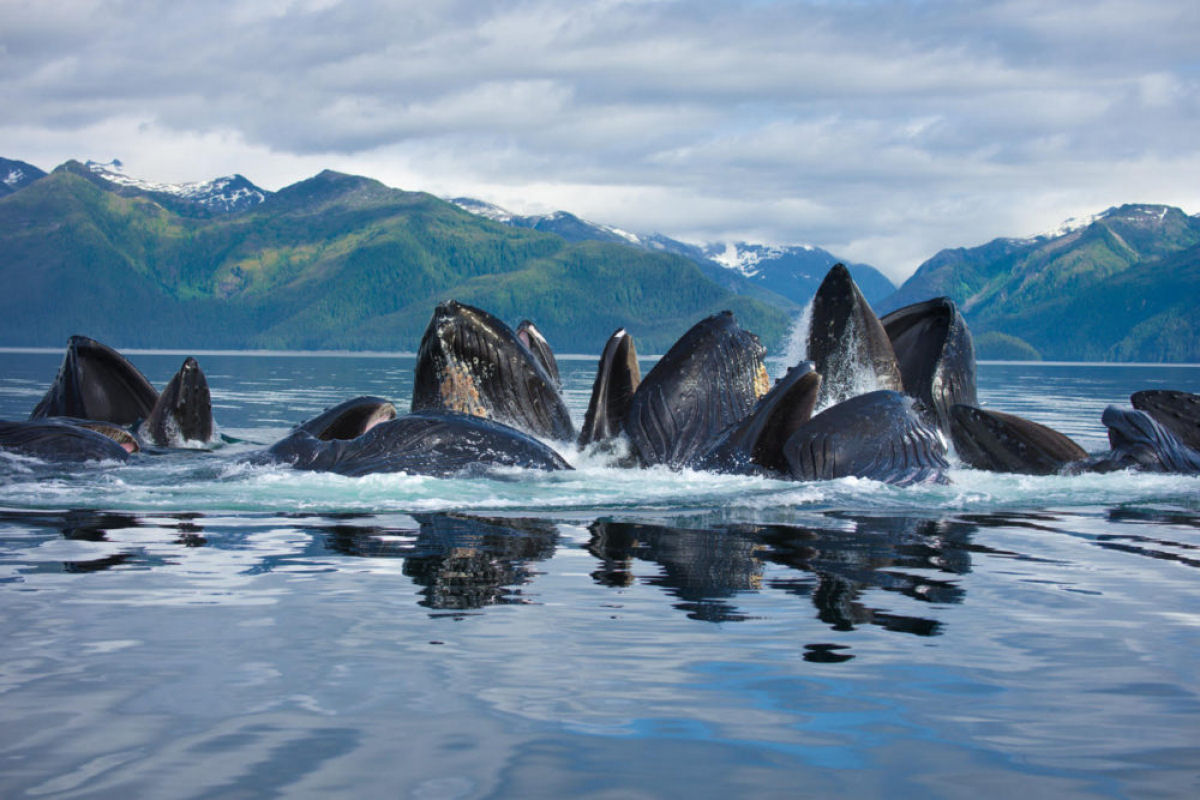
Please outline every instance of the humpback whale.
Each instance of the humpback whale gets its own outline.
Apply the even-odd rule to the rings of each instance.
[[[798,480],[826,480],[850,476],[866,478],[899,485],[926,482],[944,482],[947,466],[945,445],[916,408],[916,399],[891,390],[879,390],[850,398],[819,413],[796,430],[783,446],[792,477]]]
[[[950,435],[955,450],[961,460],[968,465],[981,470],[1036,475],[1047,475],[1060,472],[1068,465],[1086,458],[1087,452],[1071,439],[1049,427],[1012,414],[978,408],[972,405],[956,404],[949,408]]]
[[[0,421],[0,449],[14,453],[50,461],[76,462],[93,461],[127,461],[130,452],[137,449],[137,445],[127,433],[113,428],[113,434],[123,433],[129,444],[125,446],[103,432],[100,426],[85,427],[86,421],[79,424],[59,418],[45,418],[31,421]]]
[[[757,336],[740,328],[731,312],[725,311],[702,320],[685,333],[650,371],[634,393],[625,422],[625,430],[642,466],[664,464],[676,468],[684,467],[704,451],[726,427],[741,420],[753,407],[758,398],[767,392],[769,379],[763,361],[765,350]]]
[[[1134,393],[1131,397],[1131,402],[1134,408],[1146,412],[1160,424],[1169,430],[1184,444],[1193,450],[1200,451],[1200,395],[1174,390],[1147,390]]]
[[[131,425],[149,416],[158,398],[158,393],[141,372],[116,350],[85,336],[76,335],[70,337],[64,359],[53,383],[31,413],[30,420],[51,417],[65,417],[112,422],[121,425]]]
[[[975,356],[972,338],[966,323],[953,301],[945,296],[903,307],[886,315],[880,321],[893,347],[905,392],[921,400],[934,416],[938,427],[944,433],[950,433],[950,407],[956,404],[977,405]]]
[[[138,428],[139,436],[157,446],[180,446],[185,442],[207,442],[213,438],[213,422],[211,396],[205,375],[193,357],[187,357],[179,369],[158,397],[148,417]]]
[[[591,396],[577,444],[582,447],[618,436],[622,431],[632,398],[641,381],[641,373],[633,338],[621,327],[610,336],[600,358]]]
[[[349,476],[396,472],[443,477],[459,474],[477,474],[496,467],[520,467],[544,470],[572,469],[555,451],[531,436],[494,420],[447,410],[429,410],[410,414],[377,424],[358,437],[350,440],[334,439],[323,441],[307,431],[298,429],[267,450],[250,457],[252,463],[284,463],[300,470],[327,471]]]
[[[544,336],[531,320],[522,320],[516,330],[516,336],[526,347],[546,371],[553,381],[555,386],[561,388],[561,381],[559,369],[553,352]]]
[[[745,418],[726,429],[696,464],[697,468],[732,473],[765,473],[787,475],[789,468],[783,449],[784,444],[797,429],[811,418],[821,383],[821,376],[813,370],[812,362],[803,362],[788,371],[755,406]]]
[[[553,379],[539,361],[506,324],[485,311],[452,300],[438,305],[424,334],[419,348],[411,406],[413,411],[445,409],[496,420],[542,438],[564,441],[574,439],[574,430],[568,409]]]
[[[893,348],[887,333],[844,265],[839,263],[831,267],[813,298],[807,353],[823,380],[816,407],[824,408],[865,391],[880,389],[903,391],[904,386]]]
[[[391,420],[397,417],[395,406],[390,402],[381,398],[370,396],[359,396],[343,402],[326,410],[317,416],[298,425],[297,429],[305,432],[322,441],[337,439],[347,440],[356,438],[382,422]]]
[[[962,405],[951,407],[951,433],[955,448],[962,460],[973,467],[992,471],[1042,475],[1058,473],[1107,472],[1128,469],[1143,471],[1200,474],[1200,453],[1146,411],[1108,406],[1100,419],[1108,429],[1110,451],[1089,456],[1080,446],[1064,435],[1048,427],[1014,415]],[[1148,403],[1161,399],[1168,407],[1182,399],[1167,392],[1163,398],[1146,398],[1144,393],[1136,393],[1139,402]]]
[[[1141,471],[1192,474],[1200,474],[1200,453],[1184,444],[1172,431],[1158,422],[1147,412],[1135,409],[1123,409],[1110,405],[1102,413],[1101,421],[1107,427],[1111,450],[1090,459],[1080,466],[1087,471],[1105,472],[1123,469],[1132,469]]]

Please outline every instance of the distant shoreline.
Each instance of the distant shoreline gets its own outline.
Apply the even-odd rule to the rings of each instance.
[[[230,350],[210,349],[194,350],[174,348],[166,349],[120,348],[121,353],[133,355],[170,356],[297,357],[345,357],[378,358],[417,357],[416,351],[292,350]],[[1198,362],[1115,362],[1093,361],[1025,361],[980,359],[976,362],[981,365],[1012,366],[1083,367],[1200,368]],[[0,347],[0,354],[63,354],[66,348],[40,347]],[[601,354],[555,353],[555,359],[567,361],[597,360]],[[662,354],[639,355],[639,360],[655,360],[661,358]],[[785,357],[768,355],[765,360],[775,362]]]

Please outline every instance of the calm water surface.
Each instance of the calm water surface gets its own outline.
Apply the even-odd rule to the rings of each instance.
[[[237,455],[277,440],[295,423],[354,394],[379,394],[404,407],[411,392],[412,356],[201,354],[222,432],[240,443],[75,470],[0,454],[0,797],[163,797],[644,798],[848,796],[1193,797],[1200,785],[1200,478],[1125,474],[1041,478],[953,469],[949,486],[897,488],[854,479],[805,484],[662,470],[620,470],[589,454],[568,453],[576,472],[452,480],[394,475],[347,478],[241,465]],[[1100,411],[1140,388],[1168,387],[1200,392],[1200,367],[982,364],[981,400],[1051,425],[1093,450],[1105,449]],[[0,352],[0,418],[25,418],[52,379],[62,354]],[[569,404],[581,419],[596,367],[593,357],[562,360]],[[128,353],[158,387],[178,368],[184,354]]]

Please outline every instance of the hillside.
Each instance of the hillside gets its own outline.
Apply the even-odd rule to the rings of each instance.
[[[693,261],[708,278],[738,294],[746,295],[797,313],[809,302],[830,268],[843,260],[820,248],[810,245],[777,246],[743,243],[712,243],[702,246],[679,241],[660,234],[640,234],[584,220],[566,211],[540,215],[520,215],[486,202],[460,196],[450,201],[465,210],[508,225],[554,233],[570,241],[622,242],[650,251],[680,255]],[[875,302],[886,298],[896,290],[895,285],[874,267],[864,264],[847,264],[849,269],[868,301]]]
[[[449,297],[484,306],[509,322],[532,317],[559,351],[597,352],[614,328],[627,326],[645,352],[662,351],[699,318],[727,307],[771,346],[783,338],[791,318],[785,311],[730,291],[707,279],[690,260],[615,243],[565,241],[561,236],[507,226],[468,213],[431,195],[388,188],[377,181],[328,171],[279,191],[246,208],[180,209],[178,196],[113,183],[86,165],[72,161],[0,200],[0,278],[8,290],[0,299],[0,344],[11,346],[60,346],[71,333],[84,333],[122,347],[361,349],[414,350],[435,303]]]
[[[1110,209],[1076,228],[1028,239],[997,239],[979,247],[943,250],[923,264],[897,292],[878,306],[880,314],[930,296],[948,295],[958,303],[974,333],[980,357],[1013,357],[1075,360],[1200,361],[1200,312],[1195,305],[1200,269],[1200,220],[1169,206],[1132,204]]]

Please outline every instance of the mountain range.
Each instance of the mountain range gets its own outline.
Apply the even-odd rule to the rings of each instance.
[[[583,220],[565,210],[541,215],[520,215],[475,198],[459,197],[450,201],[465,210],[508,225],[554,233],[570,241],[602,241],[625,244],[649,251],[676,254],[692,260],[711,279],[739,294],[749,295],[797,311],[809,302],[830,268],[838,262],[846,264],[868,301],[874,303],[891,295],[896,289],[895,285],[873,266],[847,262],[818,247],[811,245],[776,246],[741,242],[690,244],[659,234],[637,234],[611,226]]]
[[[240,174],[218,178],[208,181],[177,184],[166,184],[147,181],[126,175],[121,162],[116,159],[107,163],[89,161],[84,164],[87,170],[79,173],[106,189],[128,197],[142,196],[152,199],[167,208],[186,216],[210,216],[248,210],[264,202],[271,193],[256,186]]]
[[[1140,361],[1200,361],[1200,313],[1196,301],[1200,296],[1200,219],[1172,206],[1128,203],[1035,237],[996,239],[978,247],[943,250],[921,265],[897,292],[877,306],[880,314],[927,297],[945,295],[956,301],[972,329],[980,358]]]
[[[71,333],[86,333],[122,346],[413,350],[436,301],[452,297],[482,306],[511,322],[532,317],[559,351],[595,352],[616,326],[633,332],[644,352],[660,352],[701,316],[727,307],[775,348],[837,257],[810,244],[783,247],[739,242],[699,245],[590,222],[564,211],[525,217],[473,198],[446,199],[391,188],[371,179],[328,171],[271,193],[239,175],[183,185],[153,183],[126,176],[120,162],[67,162],[48,174],[25,162],[0,159],[0,274],[8,291],[0,299],[0,345],[59,345]],[[1170,206],[1130,203],[1029,238],[1000,238],[977,247],[942,250],[923,264],[898,290],[873,266],[848,265],[879,314],[931,296],[946,295],[957,301],[974,333],[980,358],[1087,360],[1200,361],[1200,321],[1193,303],[1200,285],[1200,219]]]
[[[508,226],[474,215],[432,195],[389,188],[374,180],[327,171],[273,193],[234,180],[195,184],[187,191],[111,177],[117,166],[72,161],[6,195],[0,202],[0,342],[13,346],[57,345],[79,332],[122,347],[349,349],[414,350],[436,303],[449,297],[484,307],[512,323],[531,317],[560,351],[597,352],[616,327],[630,329],[644,352],[661,352],[701,317],[728,308],[771,347],[783,340],[794,315],[787,309],[736,293],[708,279],[690,259],[609,242],[570,242],[555,234]],[[236,198],[251,198],[241,208],[233,207]]]

